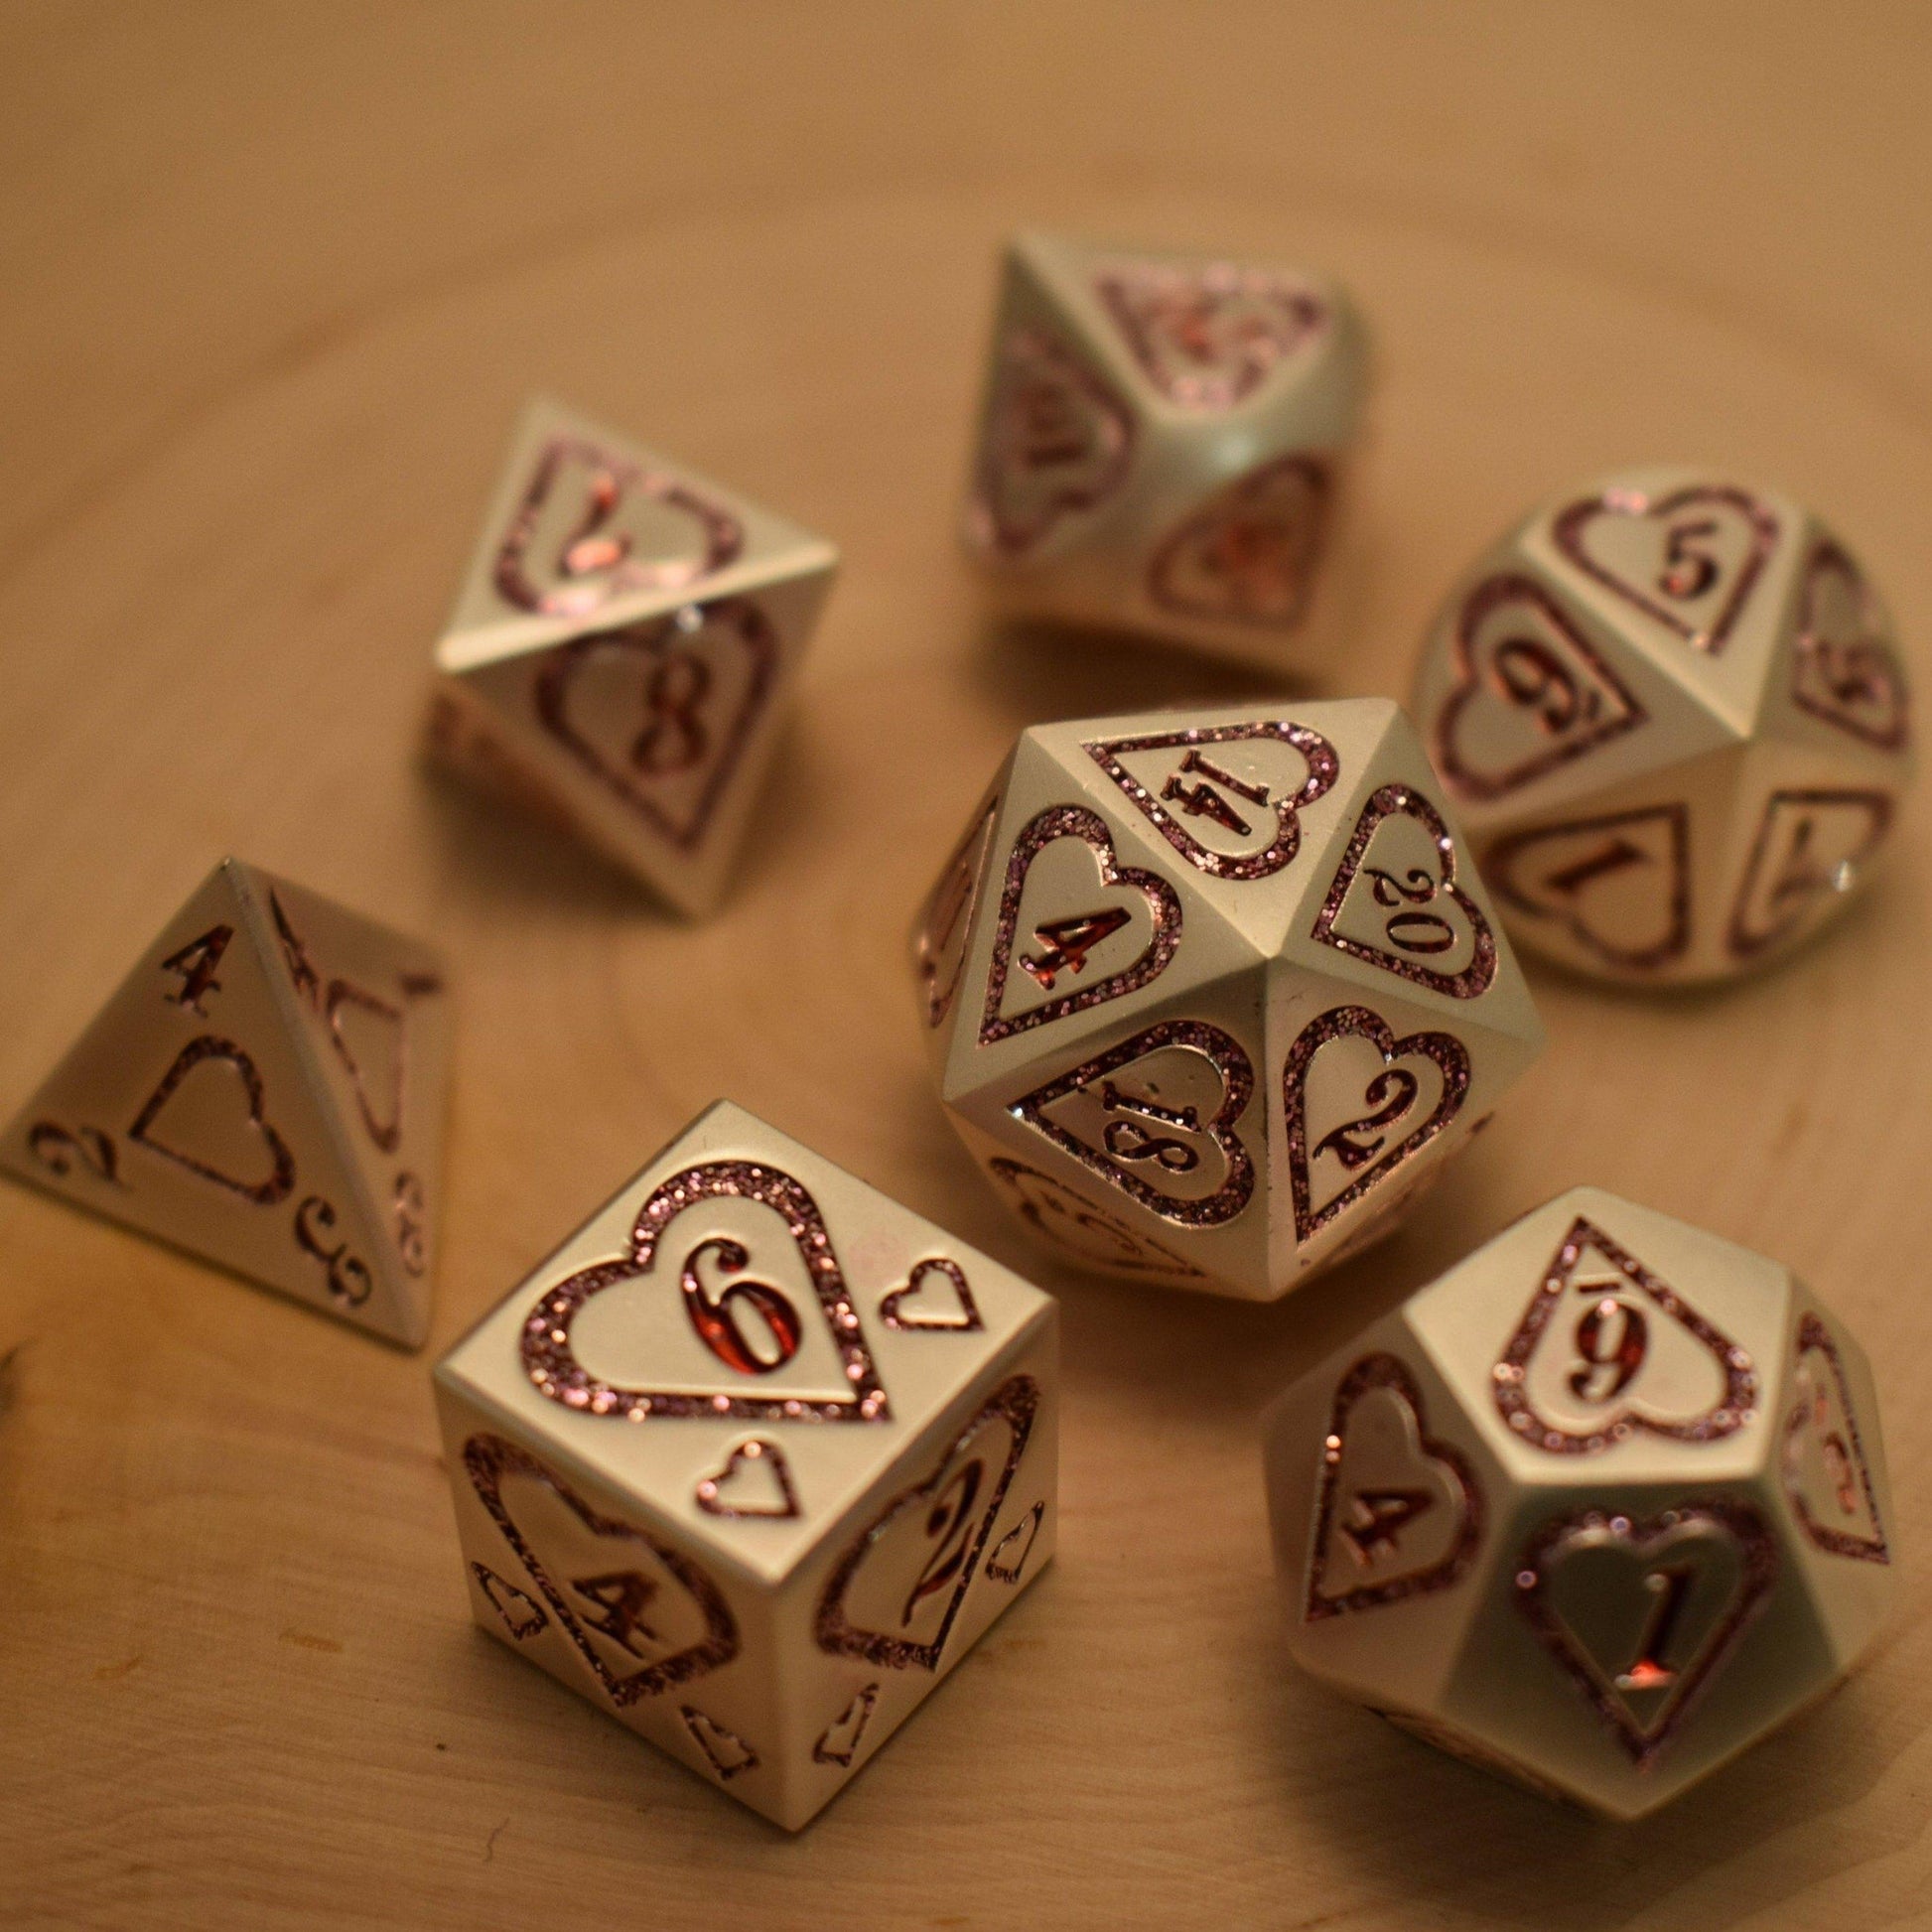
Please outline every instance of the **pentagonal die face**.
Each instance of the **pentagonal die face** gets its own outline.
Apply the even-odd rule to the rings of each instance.
[[[1361,700],[1274,711],[1165,713],[1040,727],[1027,733],[944,866],[913,934],[918,1006],[944,1104],[1010,1206],[1055,1249],[1112,1275],[1269,1300],[1384,1227],[1483,1119],[1542,1043],[1529,996],[1412,732],[1393,705]]]
[[[1307,650],[1316,611],[1316,584],[1337,506],[1342,462],[1354,435],[1363,384],[1363,335],[1347,298],[1330,282],[1296,271],[1215,259],[1121,250],[1040,235],[1019,236],[1008,251],[965,521],[965,540],[1009,611],[1132,628],[1272,665]]]
[[[1286,1397],[1269,1425],[1268,1467],[1278,1563],[1290,1600],[1294,1651],[1304,1667],[1437,1742],[1543,1791],[1621,1818],[1645,1813],[1726,1760],[1829,1685],[1870,1640],[1888,1598],[1888,1498],[1869,1375],[1850,1336],[1776,1264],[1595,1189],[1577,1189],[1530,1215],[1421,1294]]]
[[[1906,680],[1889,616],[1849,550],[1813,516],[1778,493],[1709,473],[1653,469],[1589,483],[1540,510],[1481,560],[1448,603],[1424,648],[1415,705],[1442,780],[1466,821],[1490,884],[1521,941],[1590,973],[1635,982],[1711,979],[1773,960],[1824,923],[1869,875],[1913,769]]]
[[[683,911],[704,912],[718,901],[746,832],[794,674],[837,562],[832,547],[745,499],[546,401],[526,410],[457,608],[436,654],[440,676],[431,745],[451,762],[563,821]]]

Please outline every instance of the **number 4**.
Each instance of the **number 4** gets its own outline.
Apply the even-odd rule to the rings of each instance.
[[[202,1001],[209,994],[220,990],[220,983],[214,973],[233,935],[233,928],[226,924],[218,924],[190,942],[163,962],[161,970],[179,975],[184,982],[179,993],[163,996],[202,1017],[206,1017]]]

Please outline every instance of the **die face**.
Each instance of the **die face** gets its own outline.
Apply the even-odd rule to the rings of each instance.
[[[1050,1556],[1053,1543],[1056,1397],[1052,1307],[1037,1291],[737,1109],[720,1104],[693,1126],[447,1356],[437,1373],[452,1452],[467,1557],[547,1609],[557,1631],[544,1660],[555,1673],[781,1824],[802,1824],[870,1755]],[[662,1593],[682,1607],[676,1629],[639,1638],[634,1669],[571,1627],[603,1614],[623,1565],[592,1572],[590,1593],[558,1584],[559,1565],[594,1563],[586,1535],[666,1553],[629,1591],[639,1612]],[[465,1430],[502,1441],[483,1459],[523,1471],[539,1527],[492,1506]],[[474,1577],[479,1622],[522,1646],[496,1589]],[[692,1645],[709,1675],[695,1732],[680,1704]],[[705,1581],[745,1636],[727,1656],[705,1585],[676,1577],[679,1561]],[[762,1761],[730,1774],[711,1758],[722,1727]]]
[[[795,670],[836,566],[831,547],[737,496],[546,402],[527,411],[438,659],[445,716],[432,742],[454,761],[501,786],[548,795],[552,812],[681,909],[700,913],[716,903],[745,833]]]
[[[1363,340],[1350,303],[1331,283],[1299,272],[1207,258],[1119,250],[1041,234],[1015,240],[1007,260],[965,527],[967,545],[988,568],[1004,605],[1015,612],[1125,626],[1267,663],[1308,624],[1363,383]]]
[[[1867,1367],[1845,1330],[1775,1263],[1599,1190],[1580,1187],[1524,1218],[1299,1384],[1271,1417],[1267,1458],[1277,1548],[1297,1660],[1328,1682],[1509,1776],[1614,1816],[1635,1817],[1674,1796],[1822,1692],[1870,1640],[1890,1595],[1889,1498]]]
[[[1675,470],[1635,472],[1583,486],[1539,511],[1480,562],[1447,606],[1424,648],[1416,704],[1442,780],[1465,812],[1485,870],[1524,943],[1585,971],[1640,983],[1721,978],[1767,963],[1811,934],[1870,872],[1911,772],[1909,692],[1887,613],[1847,549],[1804,510],[1774,492],[1725,477]]]
[[[965,941],[956,1007],[935,1056],[945,1102],[1011,1205],[1051,1244],[1116,1273],[1268,1300],[1359,1241],[1460,1143],[1541,1045],[1541,1031],[1492,908],[1433,796],[1441,789],[1395,708],[1366,700],[1269,713],[1172,713],[1035,728],[1022,740],[991,808],[976,815],[933,897],[959,898],[960,856],[992,825]]]
[[[428,1328],[449,1055],[450,1002],[442,965],[425,946],[231,859],[216,869],[170,922],[0,1141],[0,1161],[15,1174],[393,1340],[416,1346]]]

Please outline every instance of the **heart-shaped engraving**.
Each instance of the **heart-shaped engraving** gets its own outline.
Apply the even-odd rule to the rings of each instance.
[[[870,1722],[881,1691],[881,1684],[873,1683],[862,1689],[815,1742],[812,1755],[815,1762],[832,1764],[842,1768],[850,1766]]]
[[[183,1047],[137,1115],[129,1131],[129,1139],[259,1205],[274,1205],[288,1196],[296,1181],[295,1161],[285,1142],[265,1116],[264,1083],[251,1057],[236,1043],[211,1035],[199,1035]],[[172,1122],[170,1140],[159,1133],[165,1117]]]
[[[1664,967],[1683,955],[1691,940],[1689,808],[1680,802],[1528,829],[1499,838],[1483,856],[1482,870],[1497,897],[1520,913],[1557,920],[1579,945],[1611,968],[1642,972]]]
[[[1647,721],[1647,712],[1587,641],[1565,608],[1535,579],[1514,573],[1484,579],[1468,594],[1457,617],[1453,648],[1457,678],[1436,715],[1433,733],[1435,766],[1459,798],[1485,800],[1508,794]]]
[[[774,684],[779,639],[759,606],[737,598],[726,599],[575,639],[548,654],[534,681],[533,702],[544,729],[595,778],[669,843],[687,852],[699,846]]]
[[[1860,867],[1879,847],[1893,819],[1893,800],[1881,790],[1777,790],[1769,796],[1747,861],[1728,926],[1728,946],[1735,957],[1747,960],[1797,932],[1810,916],[1856,887]]]
[[[791,1519],[800,1516],[800,1506],[787,1461],[777,1444],[756,1438],[733,1447],[722,1468],[698,1481],[694,1495],[699,1509],[724,1519]]]
[[[951,1009],[964,970],[970,926],[986,866],[997,811],[998,797],[989,797],[981,806],[967,832],[948,859],[915,923],[912,945],[913,967],[919,983],[922,1009],[928,1029],[938,1027]]]
[[[1248,882],[1276,875],[1292,863],[1301,848],[1301,812],[1327,793],[1339,774],[1339,761],[1331,745],[1316,733],[1284,719],[1088,742],[1083,748],[1182,858],[1209,877]]]
[[[1403,784],[1383,786],[1367,802],[1311,929],[1313,939],[1456,1000],[1478,998],[1492,984],[1497,964],[1496,940],[1483,912],[1458,885],[1455,841],[1439,812],[1422,794]]]
[[[1908,742],[1908,689],[1903,667],[1886,634],[1886,628],[1859,567],[1843,549],[1829,540],[1820,543],[1809,558],[1799,600],[1798,633],[1794,648],[1792,700],[1802,710],[1881,751],[1900,752]]]
[[[1148,262],[1112,264],[1095,278],[1097,296],[1120,329],[1146,376],[1167,400],[1180,407],[1205,412],[1231,410],[1259,388],[1282,363],[1324,334],[1330,322],[1327,306],[1311,289],[1272,272],[1221,262],[1184,267]]]
[[[1155,606],[1184,616],[1292,630],[1306,614],[1326,534],[1331,487],[1327,466],[1311,457],[1276,459],[1226,485],[1164,536],[1149,564],[1148,597]]]
[[[520,1446],[495,1436],[480,1434],[467,1441],[462,1457],[474,1489],[612,1703],[623,1708],[724,1666],[739,1654],[739,1632],[729,1606],[717,1586],[691,1558],[648,1532],[598,1512],[555,1472]],[[589,1537],[612,1545],[581,1579],[553,1574],[512,1515],[501,1492],[510,1479],[523,1479],[548,1492]],[[564,1595],[566,1587],[578,1598],[582,1615]],[[685,1642],[662,1634],[675,1626]]]
[[[1780,533],[1773,513],[1748,492],[1733,485],[1710,484],[1677,489],[1660,496],[1621,487],[1571,504],[1556,515],[1551,532],[1558,550],[1573,564],[1701,651],[1714,655],[1722,650]]]
[[[1639,1770],[1653,1763],[1680,1725],[1698,1693],[1728,1656],[1777,1576],[1777,1547],[1754,1510],[1737,1501],[1690,1502],[1643,1521],[1592,1508],[1546,1525],[1528,1545],[1516,1574],[1517,1603],[1543,1643],[1578,1686]]]
[[[691,1706],[681,1706],[680,1716],[689,1733],[722,1783],[741,1774],[757,1768],[760,1760],[755,1748],[744,1738]]]
[[[984,1326],[963,1269],[955,1262],[941,1256],[915,1262],[904,1285],[890,1292],[879,1305],[880,1320],[891,1329],[920,1331],[977,1332]]]
[[[1037,1130],[1087,1168],[1161,1216],[1187,1228],[1219,1225],[1239,1214],[1253,1195],[1254,1160],[1235,1130],[1255,1091],[1252,1063],[1241,1045],[1225,1032],[1198,1022],[1169,1020],[1044,1084],[1009,1106],[1011,1116]]]
[[[892,1416],[828,1231],[813,1196],[790,1175],[754,1162],[722,1161],[685,1169],[655,1188],[638,1213],[627,1258],[580,1270],[547,1292],[525,1322],[520,1355],[531,1381],[545,1396],[570,1408],[639,1422],[647,1417],[884,1422]],[[592,1375],[578,1360],[569,1337],[572,1323],[588,1300],[616,1285],[653,1272],[661,1239],[679,1214],[717,1196],[761,1203],[778,1214],[805,1270],[851,1393],[839,1397],[731,1395],[688,1390],[620,1387]],[[778,1287],[747,1277],[735,1281],[714,1299],[705,1292],[700,1262],[709,1254],[726,1277],[742,1277],[752,1258],[740,1243],[714,1238],[699,1243],[684,1260],[678,1284],[699,1338],[726,1368],[750,1379],[779,1370],[796,1354],[803,1331],[803,1316]],[[762,1328],[767,1355],[752,1341],[747,1323]]]
[[[992,963],[979,1039],[985,1045],[1143,988],[1165,971],[1181,942],[1182,906],[1173,887],[1154,873],[1118,864],[1111,833],[1102,818],[1082,806],[1046,807],[1022,830],[1009,856],[994,939]],[[1029,897],[1035,866],[1061,841],[1077,842],[1091,853],[1091,867],[1062,866]],[[1137,893],[1145,902],[1148,927],[1138,946],[1135,911],[1119,899]],[[1023,977],[1009,987],[1016,935],[1030,930],[1031,948],[1018,954]],[[1071,992],[1057,990],[1068,981],[1077,982]]]
[[[1460,1110],[1471,1079],[1467,1051],[1451,1034],[1425,1032],[1398,1038],[1376,1013],[1364,1007],[1346,1006],[1319,1015],[1296,1038],[1283,1068],[1285,1123],[1298,1243],[1310,1241],[1436,1137]],[[1432,1105],[1428,1085],[1438,1088]]]
[[[473,1561],[470,1567],[481,1588],[513,1637],[520,1642],[541,1632],[549,1623],[549,1616],[541,1604],[484,1565]]]
[[[1377,1352],[1352,1364],[1336,1388],[1324,1444],[1304,1612],[1307,1622],[1383,1606],[1449,1587],[1465,1574],[1480,1541],[1483,1523],[1481,1494],[1469,1462],[1453,1446],[1428,1435],[1421,1393],[1406,1365],[1394,1355]]]
[[[583,616],[634,592],[681,589],[715,573],[741,554],[746,536],[738,517],[688,484],[642,467],[580,436],[556,436],[546,443],[495,555],[492,576],[499,595],[518,610],[557,616]]]
[[[1580,1216],[1567,1231],[1491,1375],[1495,1402],[1507,1425],[1529,1445],[1556,1453],[1581,1454],[1601,1451],[1642,1431],[1679,1442],[1704,1443],[1729,1436],[1751,1419],[1759,1382],[1750,1357],[1595,1224]]]
[[[1128,404],[1062,341],[1038,328],[1023,327],[1010,330],[997,348],[977,464],[973,524],[981,545],[1004,556],[1022,557],[1036,549],[1068,517],[1089,510],[1114,495],[1128,476],[1135,444],[1134,422]]]
[[[1802,1319],[1796,1339],[1793,1368],[1794,1403],[1787,1423],[1783,1458],[1783,1481],[1795,1515],[1807,1538],[1819,1549],[1838,1556],[1888,1565],[1888,1546],[1879,1516],[1873,1482],[1837,1346],[1825,1323],[1809,1311]]]
[[[1017,1586],[1021,1580],[1041,1525],[1045,1505],[1043,1499],[1035,1504],[1022,1521],[1003,1537],[986,1560],[985,1573],[990,1580],[1010,1586]]]
[[[1040,1394],[1035,1380],[1025,1374],[1009,1378],[967,1424],[923,1481],[897,1496],[839,1558],[820,1595],[814,1623],[816,1642],[828,1654],[856,1656],[880,1668],[936,1670],[1028,1443]]]
[[[1015,1211],[1040,1237],[1090,1263],[1116,1271],[1168,1276],[1189,1281],[1205,1280],[1202,1270],[1109,1214],[1061,1182],[1010,1159],[999,1156],[988,1163],[988,1173],[1011,1197]]]

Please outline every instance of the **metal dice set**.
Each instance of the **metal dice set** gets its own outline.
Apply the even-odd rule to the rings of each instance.
[[[1906,683],[1888,618],[1842,539],[1782,495],[1729,476],[1656,468],[1564,491],[1478,560],[1425,639],[1410,718],[1371,696],[1041,723],[1024,732],[944,859],[911,932],[915,1008],[939,1099],[996,1192],[1047,1254],[1121,1280],[1270,1302],[1392,1230],[1537,1056],[1544,1035],[1511,941],[1605,979],[1662,984],[1742,974],[1801,944],[1867,879],[1911,771]],[[434,1379],[472,1606],[481,1627],[769,1819],[798,1829],[841,1789],[1051,1558],[1056,1540],[1057,1323],[1049,1297],[740,1109],[720,1101],[447,1352]],[[1266,1424],[1266,1474],[1293,1655],[1310,1672],[1433,1742],[1553,1796],[1630,1818],[1672,1797],[1830,1684],[1879,1628],[1890,1585],[1889,1502],[1870,1371],[1846,1328],[1779,1265],[1609,1194],[1578,1187],[1507,1229],[1285,1394]],[[1337,622],[1323,561],[1340,518],[1364,386],[1364,332],[1339,287],[1296,270],[1025,236],[1009,252],[962,528],[998,610],[1136,631],[1274,669],[1313,670]],[[409,1347],[429,1331],[451,1018],[446,966],[417,943],[232,859],[201,886],[0,1142],[12,1172]],[[721,902],[837,555],[822,539],[586,419],[542,401],[527,410],[436,661],[432,751],[585,839],[690,915]]]

